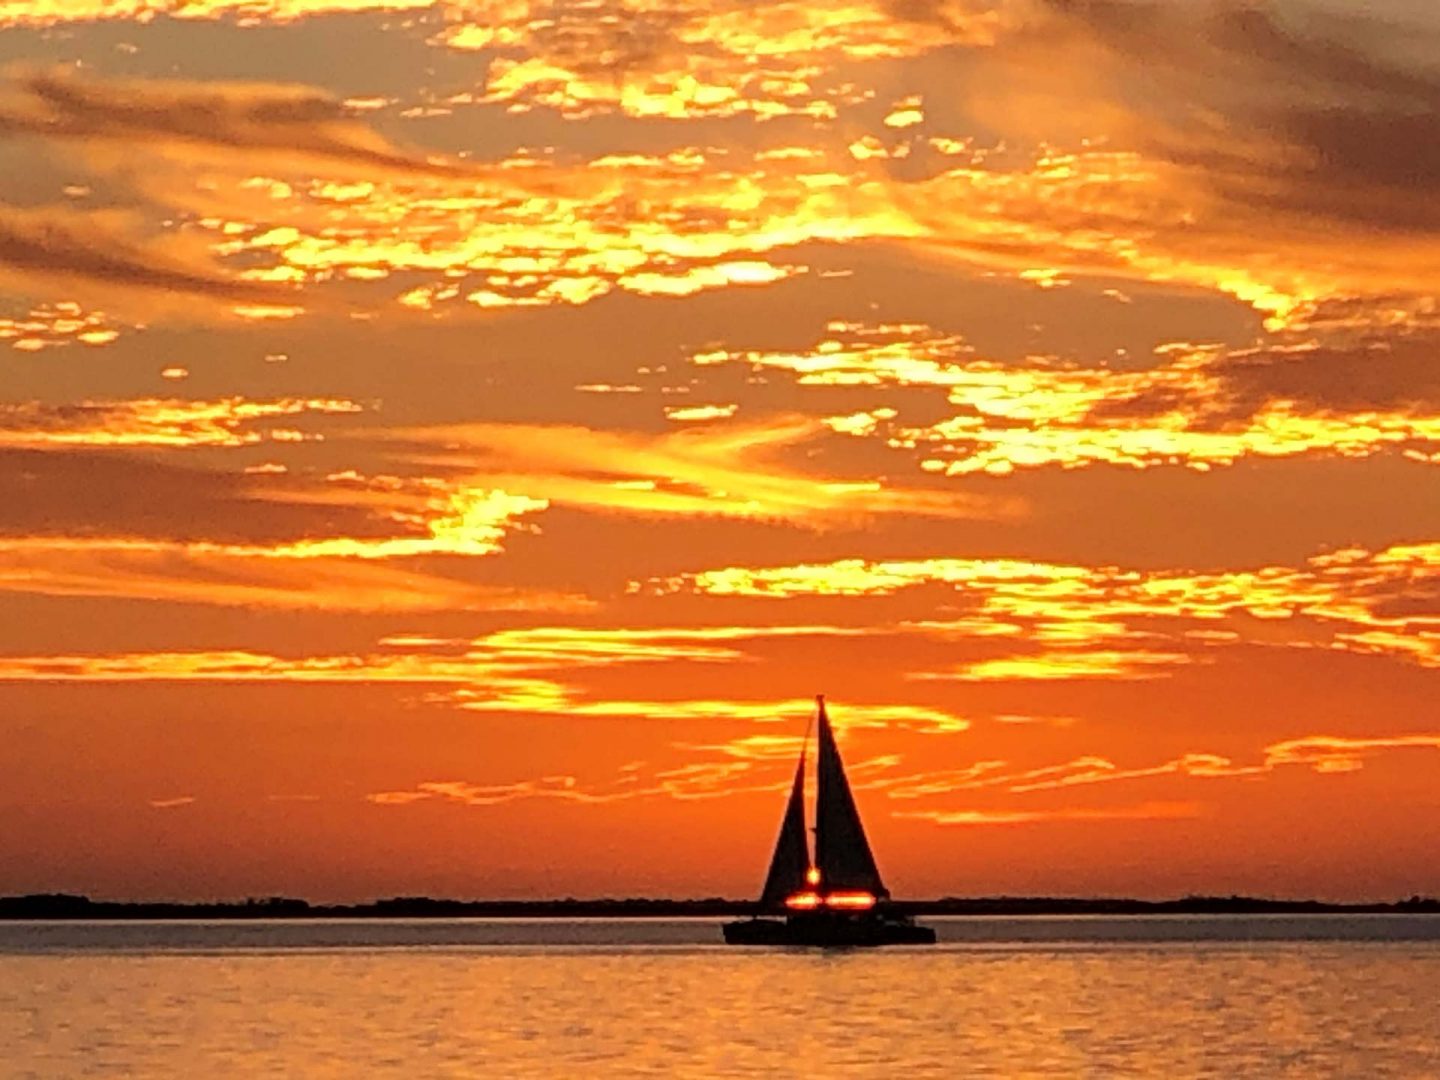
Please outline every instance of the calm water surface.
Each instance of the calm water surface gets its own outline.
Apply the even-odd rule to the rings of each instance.
[[[1296,918],[1061,918],[932,920],[943,942],[929,949],[838,952],[726,949],[713,920],[581,921],[472,920],[173,923],[0,923],[0,1074],[7,1077],[730,1076],[1264,1077],[1440,1077],[1440,917],[1332,916]]]

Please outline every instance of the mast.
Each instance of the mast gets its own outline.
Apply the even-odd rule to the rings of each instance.
[[[878,898],[889,897],[877,868],[847,780],[825,707],[823,695],[817,698],[819,726],[817,771],[818,775],[816,818],[816,865],[820,873],[821,887],[826,893],[855,891],[869,893]]]
[[[761,906],[767,908],[783,908],[786,898],[806,888],[806,878],[810,865],[809,848],[805,826],[804,795],[806,758],[809,736],[809,725],[797,764],[790,796],[784,814],[770,865],[760,899]]]

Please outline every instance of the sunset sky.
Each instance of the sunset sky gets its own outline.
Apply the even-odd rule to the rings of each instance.
[[[882,872],[898,898],[1009,893],[1164,896],[1200,892],[1385,899],[1440,891],[1440,24],[1432,0],[777,0],[0,0],[0,893],[71,890],[99,897],[756,895],[814,693],[825,692]]]

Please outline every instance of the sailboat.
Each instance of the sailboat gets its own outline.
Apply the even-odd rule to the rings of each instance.
[[[931,944],[936,933],[894,910],[871,851],[845,772],[822,696],[817,699],[818,747],[814,858],[810,854],[806,828],[804,796],[809,729],[803,744],[775,847],[754,918],[727,923],[723,929],[726,943],[748,945],[870,946],[888,944]]]

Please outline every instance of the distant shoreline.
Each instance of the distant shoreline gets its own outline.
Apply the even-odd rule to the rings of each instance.
[[[717,898],[693,900],[629,898],[621,899],[493,900],[469,901],[403,896],[357,904],[313,904],[301,899],[274,897],[215,902],[151,902],[99,901],[71,894],[34,894],[0,898],[0,920],[192,919],[477,918],[565,918],[736,917],[756,913],[755,902]],[[999,897],[896,901],[894,909],[913,916],[993,916],[1174,915],[1440,914],[1440,899],[1417,896],[1394,902],[1334,903],[1311,900],[1279,900],[1237,896],[1223,897],[1196,896],[1156,901],[1116,898]]]

